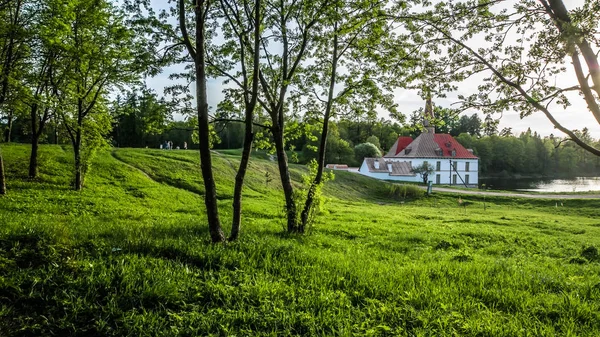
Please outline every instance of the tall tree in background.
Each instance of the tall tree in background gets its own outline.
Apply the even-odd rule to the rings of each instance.
[[[584,0],[581,7],[568,10],[562,0],[519,0],[510,8],[506,8],[505,1],[495,1],[465,0],[440,3],[430,10],[407,11],[397,16],[409,19],[406,26],[413,34],[413,40],[420,42],[424,41],[431,53],[429,72],[426,76],[457,83],[478,74],[486,76],[475,94],[461,98],[462,108],[476,108],[487,114],[515,108],[523,117],[537,111],[543,113],[553,125],[585,150],[599,156],[600,150],[593,144],[589,144],[574,131],[567,128],[558,119],[560,109],[565,110],[580,94],[589,110],[600,125],[600,68],[597,54],[600,49],[600,2],[593,0]],[[566,68],[571,68],[575,78],[568,78]],[[438,52],[445,48],[444,55]]]

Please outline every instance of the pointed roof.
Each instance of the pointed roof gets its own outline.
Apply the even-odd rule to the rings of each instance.
[[[368,171],[372,173],[389,173],[390,176],[415,176],[415,173],[413,173],[411,163],[407,162],[397,162],[387,161],[383,158],[365,158],[364,160],[367,166]],[[376,168],[376,163],[378,164]]]
[[[478,157],[464,147],[449,134],[437,134],[428,132],[424,132],[402,150],[394,155],[391,155],[393,148],[385,157],[404,158],[446,158],[469,159],[477,159]]]
[[[384,157],[393,157],[395,156],[403,150],[411,143],[414,141],[411,137],[403,136],[399,136],[397,140]]]

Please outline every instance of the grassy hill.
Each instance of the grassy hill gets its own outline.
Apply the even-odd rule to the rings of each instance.
[[[83,192],[70,191],[71,151],[58,146],[42,146],[39,180],[26,181],[28,152],[26,145],[2,145],[9,178],[9,195],[0,198],[0,336],[257,336],[316,335],[425,336],[600,336],[600,200],[569,200],[557,208],[555,200],[524,200],[487,197],[485,210],[481,199],[461,197],[471,204],[465,209],[457,207],[457,197],[449,194],[405,200],[395,186],[341,171],[325,188],[326,201],[310,235],[300,237],[284,235],[283,202],[275,163],[261,158],[252,160],[245,191],[241,241],[224,245],[209,244],[196,151],[164,151],[144,149],[117,149],[101,153],[94,162]],[[228,229],[234,175],[238,160],[234,154],[215,154],[215,172],[223,224]],[[297,183],[306,169],[294,165],[291,173]]]

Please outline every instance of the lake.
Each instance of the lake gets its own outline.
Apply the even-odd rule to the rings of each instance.
[[[480,185],[485,184],[487,188],[494,190],[508,190],[523,191],[546,192],[575,192],[600,191],[600,177],[575,177],[577,178],[561,179],[535,178],[482,178],[478,181]]]

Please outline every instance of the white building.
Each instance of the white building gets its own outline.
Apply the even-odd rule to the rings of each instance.
[[[361,174],[379,179],[414,182],[422,182],[422,178],[418,175],[412,173],[412,168],[420,166],[425,162],[433,166],[435,172],[427,178],[435,184],[478,186],[478,157],[474,155],[472,150],[467,150],[449,134],[436,134],[434,127],[429,125],[428,118],[433,118],[433,110],[430,98],[426,104],[424,123],[425,131],[414,140],[410,137],[399,137],[397,141],[383,158],[365,158],[359,170]]]

